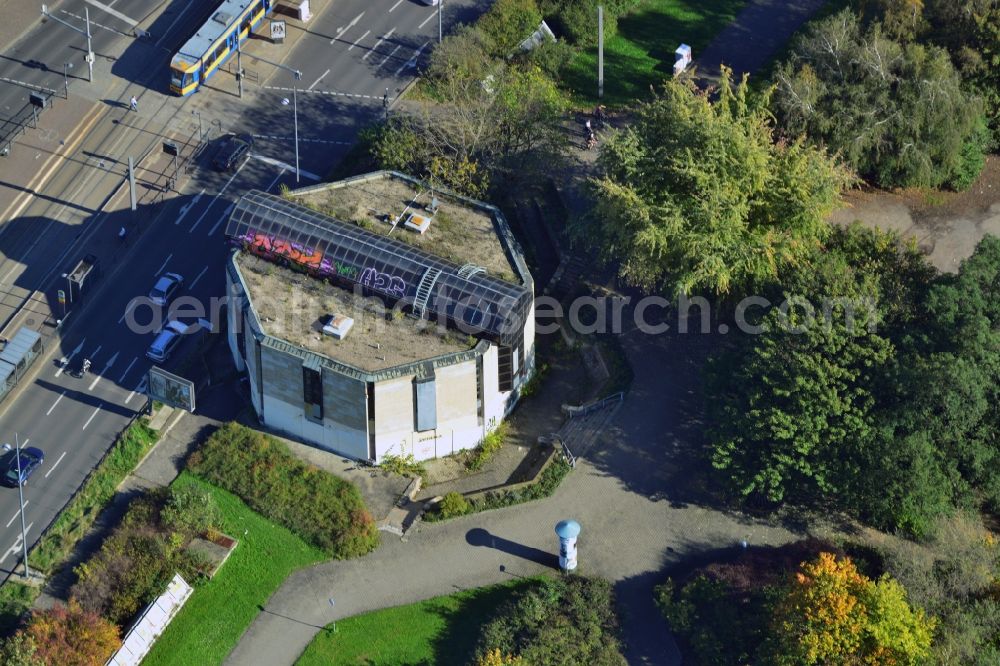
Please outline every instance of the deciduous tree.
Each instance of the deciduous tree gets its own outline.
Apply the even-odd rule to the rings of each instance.
[[[102,666],[120,645],[119,628],[112,623],[93,612],[83,610],[72,600],[68,606],[57,604],[49,610],[34,612],[25,631],[37,647],[37,655],[47,664],[57,664],[61,666]]]
[[[905,590],[893,579],[886,577],[873,581],[860,574],[849,558],[838,559],[830,553],[821,553],[817,560],[803,563],[787,593],[776,606],[770,652],[773,663],[793,665],[919,664],[928,658],[936,622],[920,609],[913,609],[908,603]]]
[[[751,95],[745,79],[734,87],[725,71],[716,102],[689,84],[670,80],[656,99],[639,108],[635,124],[610,139],[599,155],[605,175],[593,183],[597,204],[591,219],[576,228],[578,236],[595,242],[607,260],[617,262],[622,279],[641,288],[683,292],[701,290],[722,294],[737,292],[773,280],[782,270],[798,264],[815,250],[829,231],[824,218],[838,203],[840,191],[851,177],[822,151],[797,142],[775,142],[766,95]]]

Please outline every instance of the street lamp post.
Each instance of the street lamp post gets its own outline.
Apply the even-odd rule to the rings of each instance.
[[[23,556],[24,568],[24,577],[26,581],[29,577],[28,556],[24,510],[23,485],[22,485],[19,437],[15,433],[15,453],[18,477],[19,507],[22,537]],[[10,443],[4,443],[3,449],[9,452],[11,449]]]
[[[64,83],[65,95],[68,100],[68,70],[73,68],[73,64],[65,61],[64,66]]]
[[[295,147],[295,159],[296,181],[297,185],[300,181],[299,152],[298,126],[297,117],[297,84],[301,77],[301,72],[297,70],[294,71],[293,92],[293,107],[294,125]]]
[[[204,139],[202,120],[202,116],[199,110],[192,109],[192,115],[196,115],[198,117],[199,127],[199,141],[203,141]]]
[[[294,77],[293,84],[293,99],[292,97],[293,108],[295,151],[295,160],[296,184],[300,180],[299,157],[298,125],[297,118],[297,86],[302,76],[302,72],[286,65],[268,60],[259,56],[255,56],[256,60],[265,63],[292,73]],[[282,98],[282,104],[285,105],[289,104],[287,98]]]
[[[50,13],[47,5],[43,4],[41,10],[42,15],[47,18],[55,21],[85,36],[87,40],[87,53],[84,58],[88,65],[88,81],[93,83],[93,66],[95,58],[92,46],[92,37],[90,29],[89,14],[89,9],[85,7],[85,16],[86,30],[81,29]]]

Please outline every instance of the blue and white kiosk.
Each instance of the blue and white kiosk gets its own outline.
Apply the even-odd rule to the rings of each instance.
[[[559,521],[555,527],[555,531],[560,541],[559,562],[560,568],[564,571],[573,571],[577,566],[577,553],[576,544],[577,538],[581,530],[580,524],[573,519]]]

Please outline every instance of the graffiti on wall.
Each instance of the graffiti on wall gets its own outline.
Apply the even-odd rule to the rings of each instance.
[[[322,277],[336,276],[357,282],[368,288],[395,298],[402,298],[405,294],[406,282],[397,276],[381,273],[370,267],[360,270],[355,266],[327,258],[319,249],[288,241],[251,230],[236,240],[252,253],[268,258],[277,257],[301,266],[313,274]]]

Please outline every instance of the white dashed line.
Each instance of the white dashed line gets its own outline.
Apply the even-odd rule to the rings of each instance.
[[[57,460],[55,464],[44,475],[46,479],[59,464],[68,452],[64,451]]]
[[[375,44],[362,58],[362,60],[366,60],[371,53],[375,52],[382,43],[384,41],[390,38],[395,29],[395,27],[391,29],[375,43]]]
[[[94,411],[83,426],[82,429],[85,430],[96,416],[102,407],[99,405]]]
[[[51,413],[64,396],[66,392],[67,391],[63,391],[60,396],[56,399],[52,406],[50,407],[46,413],[46,416],[50,415]]]
[[[11,527],[10,526],[14,521],[20,514],[20,510],[16,512],[15,512],[11,519],[10,519],[6,525],[7,528]],[[25,500],[23,506],[27,506],[28,505],[30,500]]]
[[[317,78],[308,88],[307,90],[312,90],[330,71],[330,69],[327,69],[324,73]]]
[[[388,10],[389,12],[390,13],[396,9],[403,1],[404,0],[397,0],[397,2]]]
[[[388,60],[392,58],[392,57],[403,45],[398,45],[378,64],[378,68],[384,66]]]
[[[170,253],[164,261],[162,265],[153,273],[154,277],[160,275],[166,267],[173,255]]]
[[[190,284],[190,288],[193,289],[204,274],[208,270],[206,265],[201,271],[194,279]]]
[[[429,21],[436,17],[437,13],[438,12],[433,12],[421,23],[418,25],[418,29],[422,29]]]
[[[217,230],[223,222],[227,220],[229,216],[235,205],[236,204],[230,204],[230,206],[226,209],[221,217],[217,221],[213,226],[208,233],[208,235],[214,235]]]
[[[123,382],[128,373],[136,362],[138,358],[133,358],[121,376],[118,381],[119,383]]]
[[[347,50],[349,51],[353,49],[355,47],[366,37],[370,34],[370,30],[368,30],[351,45]]]
[[[342,34],[352,27],[357,24],[360,19],[364,16],[365,12],[366,11],[362,11],[359,15],[354,18],[349,24],[343,27],[338,29],[336,34],[334,38],[330,40],[330,44],[332,44],[340,38]]]
[[[393,74],[398,77],[402,73],[404,69],[416,67],[419,58],[422,52],[432,41],[429,40],[417,49],[409,60],[399,67],[399,69]]]

